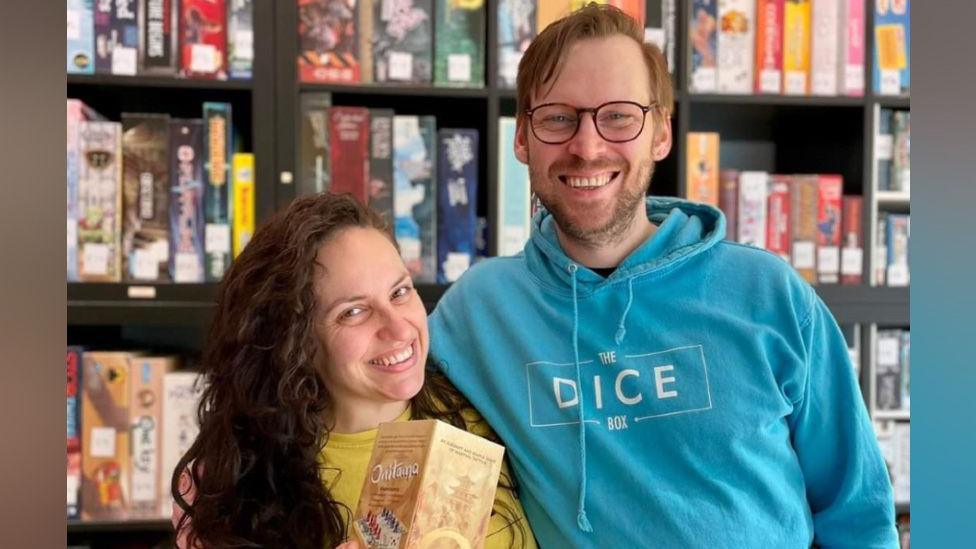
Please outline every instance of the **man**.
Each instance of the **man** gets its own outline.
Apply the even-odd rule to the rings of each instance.
[[[518,70],[518,113],[515,153],[529,168],[532,189],[546,208],[535,215],[531,237],[521,255],[487,260],[473,267],[443,297],[431,317],[432,351],[440,368],[467,395],[504,440],[522,490],[523,504],[541,547],[897,547],[891,488],[839,329],[823,303],[786,263],[764,251],[724,241],[725,220],[716,208],[669,198],[645,198],[654,164],[668,154],[671,144],[672,89],[660,50],[642,43],[641,28],[617,9],[592,4],[543,30],[526,52]]]

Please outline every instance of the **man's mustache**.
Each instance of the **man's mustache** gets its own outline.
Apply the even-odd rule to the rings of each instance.
[[[584,160],[575,157],[573,158],[556,161],[550,168],[550,173],[575,172],[614,171],[624,171],[626,168],[626,163],[622,161],[606,159]]]

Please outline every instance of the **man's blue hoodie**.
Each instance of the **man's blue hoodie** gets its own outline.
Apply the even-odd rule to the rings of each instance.
[[[677,199],[647,198],[647,215],[658,228],[654,236],[630,254],[607,279],[568,258],[558,242],[553,219],[544,209],[534,216],[532,236],[522,254],[479,262],[447,291],[429,319],[434,361],[485,416],[506,444],[520,487],[526,513],[542,547],[722,547],[805,548],[814,543],[824,547],[897,548],[890,484],[842,336],[832,316],[812,288],[781,259],[765,251],[724,241],[725,219],[715,208]]]

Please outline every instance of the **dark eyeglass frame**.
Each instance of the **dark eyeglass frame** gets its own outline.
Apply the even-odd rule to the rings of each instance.
[[[534,136],[542,143],[553,145],[563,144],[573,139],[579,130],[582,118],[581,114],[587,112],[591,113],[594,126],[598,134],[603,140],[613,143],[623,143],[635,140],[640,136],[646,124],[646,117],[647,113],[658,106],[658,102],[654,101],[647,105],[643,105],[633,101],[610,101],[592,108],[579,108],[563,103],[546,103],[527,109],[524,111],[529,120],[529,125]],[[640,108],[643,113],[640,130],[631,138],[622,140],[610,139],[604,136],[597,123],[597,117],[600,110],[609,105],[619,105],[621,104],[628,104]],[[572,134],[564,140],[554,141],[548,141],[540,137],[536,132],[535,126],[532,122],[532,114],[542,107],[559,106],[570,108],[576,112],[576,127]]]

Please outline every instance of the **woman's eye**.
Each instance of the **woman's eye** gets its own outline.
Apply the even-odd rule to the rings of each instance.
[[[408,286],[402,286],[394,291],[392,295],[392,299],[399,299],[403,298],[409,294],[412,288]]]
[[[343,319],[351,319],[361,315],[365,309],[361,307],[353,307],[346,310],[339,316]]]

